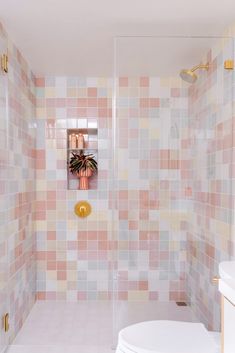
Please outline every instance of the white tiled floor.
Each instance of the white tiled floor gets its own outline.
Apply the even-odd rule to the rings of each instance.
[[[123,327],[140,321],[158,319],[168,319],[190,321],[196,321],[193,316],[189,307],[179,307],[173,302],[168,303],[148,302],[119,302],[114,305],[114,314],[115,320],[113,320],[112,302],[83,302],[77,303],[55,302],[37,302],[33,308],[23,327],[17,336],[12,346],[8,349],[7,353],[111,353],[115,352],[111,348],[113,344],[113,336],[117,337],[117,332]],[[113,323],[115,333],[113,334]]]

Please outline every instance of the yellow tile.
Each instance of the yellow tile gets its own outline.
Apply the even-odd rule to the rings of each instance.
[[[45,87],[45,97],[48,98],[54,98],[56,97],[55,92],[55,88],[53,87]]]
[[[77,281],[77,271],[67,271],[67,280],[73,281]]]
[[[100,87],[106,87],[108,84],[108,79],[103,77],[99,77],[97,80],[97,86]]]
[[[37,180],[36,184],[37,188],[37,191],[42,191],[47,190],[47,184],[46,180]]]
[[[36,221],[36,227],[37,231],[47,231],[47,222],[45,221]]]
[[[57,291],[62,292],[66,292],[67,288],[67,281],[57,281]]]
[[[57,241],[57,260],[61,261],[65,261],[66,259],[66,255],[67,245],[66,241]]]
[[[57,280],[57,275],[56,271],[47,271],[46,273],[47,279],[53,280]]]
[[[77,228],[77,220],[70,220],[67,224],[68,230],[76,230]],[[86,228],[83,228],[80,230],[84,229]],[[81,226],[82,228],[82,225]]]
[[[128,294],[128,300],[130,301],[134,300],[132,301],[148,301],[148,291],[129,291]]]
[[[150,134],[149,134],[151,139],[159,139],[160,137],[160,130],[156,128],[152,128],[151,130],[150,128]]]
[[[46,112],[45,108],[37,108],[36,111],[36,117],[39,118],[45,118],[46,116]]]
[[[122,170],[120,171],[119,169],[118,177],[121,179],[127,180],[128,178],[128,171],[126,170]]]
[[[104,292],[100,293],[98,293],[98,299],[101,300],[108,300],[109,298],[108,293]]]
[[[171,79],[169,78],[160,78],[160,86],[163,87],[170,87]]]
[[[149,122],[148,119],[144,118],[140,118],[139,121],[140,119],[140,128],[145,128],[146,130],[149,126]]]
[[[70,97],[77,97],[78,93],[77,94],[77,89],[75,88],[68,88],[67,91],[67,96]]]
[[[170,87],[181,87],[182,81],[180,77],[174,77],[170,78]]]

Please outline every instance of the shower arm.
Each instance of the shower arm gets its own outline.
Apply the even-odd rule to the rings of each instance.
[[[204,69],[208,70],[209,68],[209,63],[205,64],[199,64],[192,68],[191,71],[192,72],[196,71],[198,69]]]

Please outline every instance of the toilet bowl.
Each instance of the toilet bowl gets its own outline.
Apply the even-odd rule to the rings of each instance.
[[[220,335],[219,333],[211,333],[207,331],[203,324],[197,323],[173,321],[161,320],[155,321],[148,321],[129,326],[123,329],[119,332],[118,343],[116,353],[219,353],[220,349],[219,339]]]

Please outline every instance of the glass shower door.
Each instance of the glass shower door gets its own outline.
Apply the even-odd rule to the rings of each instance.
[[[232,135],[232,105],[233,71],[224,69],[225,60],[233,60],[233,42],[231,38],[167,37],[120,37],[115,39],[114,68],[114,85],[113,124],[115,132],[114,145],[115,204],[114,211],[115,227],[114,238],[117,251],[115,259],[114,296],[114,335],[117,339],[118,331],[124,327],[142,321],[162,319],[170,320],[201,321],[210,329],[218,330],[220,306],[218,289],[211,282],[212,275],[217,275],[219,262],[230,258],[230,233],[232,222],[231,195]],[[180,77],[181,70],[186,69],[188,73],[199,64],[204,64],[193,76],[194,82],[187,82]]]
[[[0,352],[3,352],[7,348],[8,342],[8,335],[4,327],[4,320],[5,316],[9,311],[8,284],[8,271],[7,232],[8,210],[8,186],[7,182],[8,178],[7,174],[8,170],[8,148],[7,135],[8,129],[7,106],[7,80],[6,75],[0,67],[0,318],[1,322],[0,339]],[[0,39],[0,57],[6,53],[6,44],[4,39]]]

